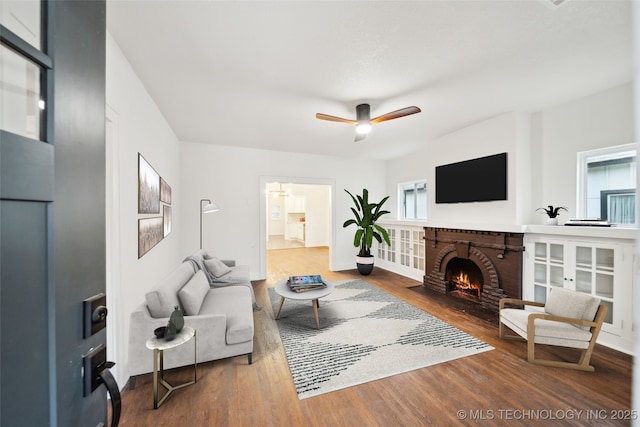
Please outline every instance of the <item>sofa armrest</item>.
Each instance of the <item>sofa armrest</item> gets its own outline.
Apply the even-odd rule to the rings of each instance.
[[[155,328],[167,325],[169,318],[152,318],[145,304],[141,304],[130,316],[129,339],[129,375],[134,376],[153,371],[153,360],[151,351],[146,346],[146,341],[152,336]],[[195,328],[197,335],[197,344],[198,362],[210,360],[212,349],[225,346],[227,320],[225,314],[202,314],[204,315],[184,316],[185,325]],[[189,346],[180,346],[165,356],[165,369],[181,366],[193,363],[193,348]]]

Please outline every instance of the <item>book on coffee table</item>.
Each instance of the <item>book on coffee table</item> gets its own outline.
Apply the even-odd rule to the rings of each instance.
[[[302,292],[325,288],[326,285],[320,275],[299,275],[297,276],[290,276],[287,282],[290,289],[295,292]]]

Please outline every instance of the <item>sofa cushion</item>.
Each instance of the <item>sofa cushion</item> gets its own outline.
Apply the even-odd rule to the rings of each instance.
[[[214,277],[219,278],[229,273],[233,270],[220,260],[216,258],[209,259],[205,259],[204,262],[205,267]]]
[[[242,286],[232,285],[218,288],[212,288],[206,296],[201,309],[202,313],[217,313],[226,315],[226,344],[231,345],[253,340],[254,324],[251,293],[248,287]]]
[[[191,262],[184,262],[176,269],[166,277],[152,290],[145,294],[145,298],[147,306],[152,317],[157,318],[168,318],[177,306],[181,307],[178,295],[179,290],[191,279],[195,271]]]
[[[600,303],[599,299],[590,295],[561,288],[553,288],[549,294],[545,306],[545,312],[552,315],[579,319],[593,322]],[[587,326],[578,326],[582,329],[586,330],[591,329]]]
[[[203,302],[206,295],[210,289],[208,281],[205,274],[202,270],[199,270],[179,292],[178,295],[180,301],[184,309],[184,313],[189,316],[192,315],[197,315],[200,311]]]

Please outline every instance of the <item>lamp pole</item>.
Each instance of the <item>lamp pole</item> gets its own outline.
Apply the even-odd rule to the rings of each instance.
[[[202,217],[203,213],[210,213],[217,212],[220,210],[218,206],[212,203],[211,200],[207,199],[201,199],[199,204],[200,216],[200,249],[202,249]],[[202,203],[207,201],[207,204],[203,207]]]
[[[211,200],[207,199],[201,199],[200,202],[199,206],[200,216],[200,249],[202,249],[202,223],[203,207],[202,202],[207,202],[209,205],[211,202]]]

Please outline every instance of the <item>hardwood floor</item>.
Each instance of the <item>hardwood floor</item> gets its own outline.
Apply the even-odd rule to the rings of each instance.
[[[632,357],[598,345],[591,360],[597,371],[591,373],[532,365],[526,362],[526,347],[524,343],[500,340],[495,323],[446,306],[437,298],[430,298],[430,294],[408,289],[421,283],[378,268],[369,276],[363,278],[354,270],[339,272],[328,271],[328,251],[325,247],[268,251],[268,280],[254,282],[257,299],[263,309],[255,314],[255,334],[253,364],[248,366],[245,356],[198,364],[198,383],[175,392],[158,410],[153,410],[151,374],[139,377],[134,390],[124,389],[120,426],[129,427],[151,426],[357,426],[486,425],[566,425],[585,426],[630,425],[631,377]],[[268,302],[267,288],[274,286],[277,281],[292,274],[321,274],[329,280],[363,279],[492,345],[495,350],[298,401],[281,343],[273,311]],[[192,370],[182,368],[170,371],[166,377],[176,382],[187,381]],[[548,347],[543,353],[557,357],[575,357],[573,350]]]

